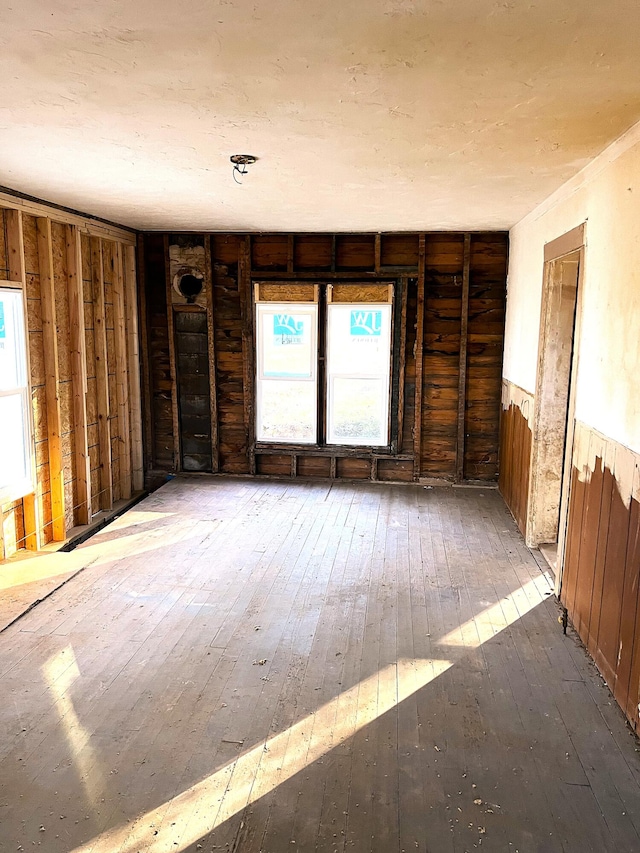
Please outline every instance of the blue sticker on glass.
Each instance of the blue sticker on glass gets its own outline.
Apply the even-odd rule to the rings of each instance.
[[[6,331],[4,309],[4,303],[0,300],[0,338],[6,338]]]
[[[288,314],[276,314],[273,318],[274,323],[273,330],[276,345],[287,344],[301,344],[304,331],[304,318]]]
[[[350,317],[350,331],[352,336],[366,336],[368,337],[381,336],[382,324],[382,311],[368,310],[352,310]]]

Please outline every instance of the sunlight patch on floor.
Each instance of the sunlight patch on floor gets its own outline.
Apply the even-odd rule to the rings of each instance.
[[[113,827],[70,853],[137,853],[141,850],[151,853],[181,852],[251,804],[275,789],[426,686],[453,666],[456,660],[435,659],[400,659],[345,691],[284,731],[261,742],[211,775],[170,800],[123,826]],[[517,621],[542,602],[552,589],[550,578],[542,573],[440,639],[437,645],[450,647],[456,659],[463,657],[466,649],[477,648]]]

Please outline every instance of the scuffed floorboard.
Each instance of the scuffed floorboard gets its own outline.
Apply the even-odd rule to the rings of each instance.
[[[184,477],[171,481],[78,549],[89,566],[0,635],[0,849],[65,853],[356,851],[360,853],[461,853],[468,851],[631,853],[640,849],[640,763],[634,739],[576,639],[562,636],[550,583],[525,546],[496,490]]]

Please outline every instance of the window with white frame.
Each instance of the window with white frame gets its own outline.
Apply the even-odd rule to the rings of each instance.
[[[318,311],[315,303],[269,303],[256,304],[257,374],[256,437],[258,441],[314,444],[317,440],[317,341]]]
[[[355,303],[332,303],[327,306],[327,444],[386,446],[389,440],[389,398],[391,355],[391,328],[392,312],[390,304]]]
[[[31,452],[31,431],[29,407],[29,391],[25,329],[25,310],[23,294],[20,290],[0,287],[0,501],[4,502],[22,497],[33,491]]]
[[[261,443],[390,447],[393,289],[388,283],[353,287],[348,284],[311,286],[281,285],[281,301],[273,302],[275,286],[271,286],[261,302],[262,285],[256,285],[256,440]],[[308,299],[310,290],[315,293],[314,301],[295,301],[301,297]]]

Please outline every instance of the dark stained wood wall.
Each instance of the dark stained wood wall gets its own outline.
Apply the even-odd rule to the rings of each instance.
[[[619,481],[607,463],[598,457],[593,471],[573,467],[561,600],[567,608],[569,617],[623,710],[636,731],[640,731],[639,705],[640,699],[640,505],[636,495],[628,489],[623,492]],[[638,485],[638,464],[636,460],[634,487]],[[631,453],[625,448],[620,448],[619,454]]]
[[[532,439],[532,433],[527,420],[519,406],[512,402],[506,410],[502,410],[500,443],[501,461],[499,479],[499,489],[516,522],[521,533],[525,535],[528,505]]]
[[[218,419],[213,429],[215,470],[231,473],[408,481],[428,477],[490,481],[497,478],[501,376],[508,240],[505,232],[480,234],[444,233],[420,234],[210,234],[205,239],[213,321],[214,358],[212,384]],[[351,448],[289,448],[256,446],[253,437],[253,314],[251,282],[273,280],[279,282],[379,281],[396,285],[396,356],[400,367],[394,391],[398,409],[398,437],[392,452]],[[167,308],[169,269],[168,235],[152,233],[141,235],[141,280],[145,281],[142,340],[148,339],[148,367],[147,468],[150,476],[179,468],[180,442],[175,433],[177,398],[171,375],[172,351],[171,310]]]

